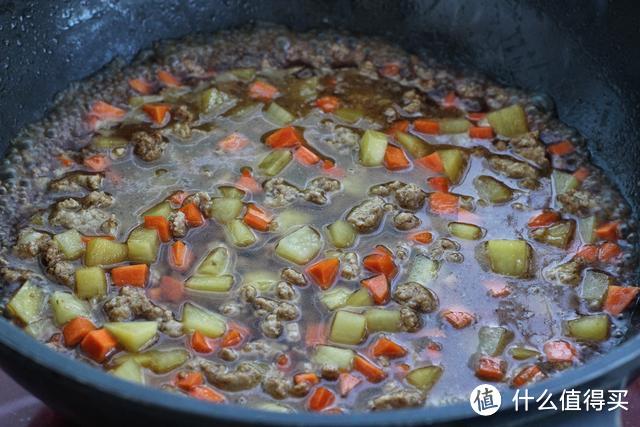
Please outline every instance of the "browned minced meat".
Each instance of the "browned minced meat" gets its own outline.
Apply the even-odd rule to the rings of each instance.
[[[400,310],[402,329],[408,332],[416,332],[421,328],[422,324],[421,317],[417,312],[410,308],[406,307],[402,307]]]
[[[151,130],[147,131],[141,131],[135,132],[130,139],[134,146],[134,154],[145,161],[152,161],[157,160],[161,157],[168,142],[164,138],[160,132],[155,130]]]
[[[331,193],[340,190],[341,186],[340,181],[332,178],[324,177],[317,177],[312,180],[309,183],[303,191],[304,199],[315,204],[321,205],[328,203],[327,193]]]
[[[25,228],[19,232],[17,241],[14,250],[19,257],[24,258],[31,258],[36,256],[44,249],[51,238],[48,234],[36,231],[31,228]]]
[[[71,229],[75,229],[80,232],[86,234],[99,233],[102,229],[104,222],[109,221],[111,227],[118,225],[114,215],[104,210],[112,205],[114,201],[112,196],[101,191],[93,191],[81,199],[71,198],[64,199],[54,204],[49,217],[49,221],[51,225],[56,225]]]
[[[296,296],[296,292],[292,285],[285,281],[281,281],[277,283],[275,291],[277,297],[282,300],[293,300]]]
[[[525,178],[534,179],[538,178],[539,174],[536,168],[524,162],[501,156],[488,156],[488,162],[491,168],[500,173],[510,178],[519,179]]]
[[[326,142],[333,146],[337,151],[342,152],[347,152],[352,150],[359,145],[358,144],[360,138],[358,134],[353,130],[349,128],[341,126],[336,126],[333,133],[333,137]],[[328,122],[329,126],[333,126],[333,122]]]
[[[287,378],[279,372],[272,372],[266,376],[262,384],[262,390],[274,398],[280,400],[289,396],[300,397],[307,395],[311,387],[310,383],[302,382],[298,384],[294,384],[291,378]]]
[[[377,185],[371,188],[369,192],[372,194],[384,197],[394,196],[396,203],[402,208],[412,211],[416,211],[423,207],[427,196],[425,192],[416,185],[412,183],[408,184],[397,180],[386,183]]]
[[[233,369],[228,369],[224,364],[218,364],[207,360],[201,359],[196,362],[191,364],[202,371],[209,382],[218,388],[227,391],[233,391],[250,390],[257,386],[262,380],[264,376],[263,372],[258,367],[256,364],[249,362],[241,362]]]
[[[264,183],[265,198],[264,201],[265,205],[272,207],[282,207],[291,203],[297,199],[301,193],[300,189],[284,180],[283,178],[273,178]]]
[[[168,217],[169,225],[172,236],[177,237],[183,237],[186,235],[188,228],[185,214],[181,211],[177,211],[171,213]]]
[[[546,149],[543,143],[538,138],[538,132],[529,132],[510,141],[510,145],[514,153],[532,162],[541,169],[547,169],[550,164],[546,154]]]
[[[593,209],[596,205],[596,197],[588,191],[571,189],[561,194],[557,195],[557,199],[562,205],[562,209],[574,215],[588,215],[591,209]]]
[[[0,267],[0,276],[1,282],[6,283],[21,283],[34,277],[38,277],[43,278],[40,275],[30,270],[25,269],[21,269],[6,267]]]
[[[162,307],[150,301],[143,290],[135,287],[125,286],[120,289],[119,295],[114,297],[105,303],[103,308],[110,321],[123,321],[132,320],[136,318],[144,318],[148,320],[158,320],[160,330],[167,335],[174,337],[181,336],[183,333],[182,324],[175,319],[171,310]]]
[[[347,215],[346,220],[354,226],[359,233],[368,233],[378,228],[381,222],[385,212],[384,207],[386,202],[380,197],[372,197],[362,202],[351,210]]]
[[[407,282],[398,285],[393,292],[393,299],[400,304],[408,307],[414,310],[424,313],[430,313],[436,310],[438,306],[438,297],[429,289],[416,282]]]
[[[175,121],[171,124],[170,128],[175,135],[181,138],[185,139],[190,138],[192,133],[191,124],[195,118],[195,114],[191,111],[187,105],[179,105],[173,109],[172,113],[172,117]]]
[[[344,252],[340,257],[342,265],[341,266],[341,277],[347,280],[352,280],[357,279],[361,271],[360,266],[358,260],[358,255],[354,252]]]
[[[51,276],[58,282],[64,285],[71,287],[75,284],[75,269],[72,263],[64,260],[64,256],[56,243],[51,239],[45,246],[41,256],[41,261],[47,274]]]
[[[553,283],[576,286],[580,283],[582,271],[586,265],[584,260],[580,257],[574,257],[569,261],[550,268],[546,270],[544,275],[547,280]]]
[[[292,268],[284,268],[281,273],[281,278],[285,281],[291,284],[298,286],[304,286],[308,283],[305,277],[302,273],[298,272]]]
[[[405,231],[410,230],[419,226],[421,222],[419,218],[415,215],[409,212],[398,212],[393,218],[393,223],[395,227],[399,230]]]
[[[72,192],[85,189],[93,191],[98,190],[102,187],[103,176],[98,173],[72,172],[60,178],[51,181],[49,185],[49,189],[58,192]]]
[[[457,254],[461,255],[459,251],[460,249],[460,244],[450,239],[446,238],[437,238],[432,244],[428,250],[429,257],[435,260],[439,260],[451,254]]]
[[[199,191],[189,196],[184,200],[183,205],[186,205],[192,203],[196,205],[199,209],[206,217],[210,217],[211,205],[211,197],[207,192]]]
[[[370,409],[375,410],[387,410],[422,406],[426,400],[426,396],[422,393],[416,390],[406,389],[396,389],[373,399],[369,404]]]

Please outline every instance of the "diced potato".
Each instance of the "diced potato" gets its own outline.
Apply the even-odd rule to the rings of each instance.
[[[160,240],[156,229],[136,228],[131,233],[127,241],[128,254],[128,258],[130,261],[149,264],[155,262],[160,243]]]
[[[370,130],[366,130],[363,135],[360,141],[360,161],[362,165],[367,167],[382,166],[388,143],[388,136],[381,132]]]
[[[200,264],[197,269],[197,273],[205,275],[210,275],[217,276],[226,272],[229,267],[230,259],[228,248],[220,246],[211,250],[205,259]]]
[[[533,357],[537,357],[541,354],[538,351],[520,346],[510,348],[509,353],[514,359],[519,360],[525,360]]]
[[[599,310],[602,306],[606,294],[609,286],[613,284],[613,279],[605,273],[593,270],[588,270],[584,273],[584,277],[582,281],[581,292],[581,297],[590,309],[595,310]]]
[[[133,352],[137,352],[145,347],[156,338],[158,329],[158,321],[133,321],[131,322],[110,322],[104,324],[105,329],[113,335],[121,346],[128,351]]]
[[[431,365],[433,366],[426,366],[414,369],[407,374],[406,379],[408,383],[421,390],[428,391],[437,383],[443,373],[443,369],[439,366]]]
[[[209,275],[194,275],[187,280],[185,284],[186,288],[199,291],[216,292],[228,292],[234,284],[234,276],[226,274],[228,275],[215,276]]]
[[[276,284],[279,280],[279,275],[273,271],[267,270],[253,270],[245,273],[243,279],[243,283],[248,284],[254,287],[260,292],[270,292],[274,288]]]
[[[420,139],[412,135],[402,132],[396,132],[395,137],[402,147],[408,151],[413,158],[420,158],[430,154],[434,152],[433,147],[428,144]]]
[[[575,229],[575,222],[572,220],[564,220],[548,227],[540,228],[531,231],[531,235],[535,240],[560,248],[565,249],[571,243]]]
[[[37,340],[41,341],[45,341],[51,338],[55,333],[59,332],[59,328],[55,325],[51,319],[47,318],[41,318],[30,323],[24,326],[24,332]]]
[[[594,215],[584,218],[579,218],[577,224],[579,232],[581,238],[583,243],[588,244],[594,243],[596,239],[595,233],[595,229],[597,225],[597,219]]]
[[[526,115],[522,106],[518,104],[514,104],[514,105],[488,113],[486,118],[491,126],[497,134],[509,137],[514,137],[528,132],[528,127]]]
[[[580,341],[603,341],[609,338],[610,322],[610,317],[606,314],[600,314],[598,315],[591,315],[581,316],[575,319],[566,322],[568,336]]]
[[[334,115],[344,122],[350,123],[354,123],[361,119],[364,115],[361,110],[345,108],[338,108],[334,113]]]
[[[147,96],[133,96],[128,99],[129,105],[133,107],[140,107],[145,104],[158,102],[162,102],[164,99],[162,95],[149,95]]]
[[[343,287],[336,287],[326,291],[321,294],[320,297],[321,302],[330,310],[334,310],[338,308],[342,307],[346,305],[348,300],[352,293],[350,289]]]
[[[331,327],[330,335],[329,339],[336,343],[352,345],[359,344],[363,339],[366,333],[367,320],[364,315],[342,310],[338,310],[335,315]]]
[[[128,255],[128,250],[127,245],[102,238],[93,238],[88,243],[86,247],[84,262],[86,266],[110,265],[118,263],[126,260]]]
[[[213,87],[201,91],[199,99],[199,110],[205,114],[214,112],[218,107],[231,99],[227,94]]]
[[[471,125],[470,122],[463,118],[453,118],[449,119],[443,119],[439,121],[439,129],[440,133],[445,134],[449,134],[466,133],[469,129]]]
[[[18,319],[25,324],[29,324],[39,319],[42,314],[45,294],[42,288],[35,284],[27,280],[18,290],[9,301],[5,307],[11,316]]]
[[[98,150],[103,149],[112,149],[116,148],[125,147],[128,145],[127,139],[121,137],[113,136],[97,135],[92,138],[90,143],[91,147]]]
[[[99,267],[86,267],[82,268],[78,268],[75,272],[76,285],[75,292],[78,297],[82,299],[89,299],[106,295],[107,293],[107,282],[106,275],[103,269]]]
[[[291,113],[273,101],[269,106],[265,112],[265,117],[271,122],[279,126],[284,126],[292,122],[295,118]]]
[[[218,187],[218,189],[225,198],[241,199],[240,200],[244,199],[246,192],[234,186],[222,186]]]
[[[271,402],[259,402],[252,406],[256,409],[272,412],[281,413],[291,413],[295,411],[293,409],[283,404]]]
[[[135,360],[131,359],[125,362],[116,368],[110,371],[109,372],[113,375],[124,380],[140,384],[144,384],[144,378],[141,367]]]
[[[478,352],[484,354],[495,357],[501,355],[508,344],[513,340],[514,336],[513,332],[503,327],[494,327],[484,326],[480,328],[478,335],[479,337]]]
[[[244,206],[242,200],[234,198],[215,198],[211,200],[211,206],[210,213],[212,217],[221,223],[225,224],[236,218],[238,218]]]
[[[313,217],[309,213],[293,209],[289,209],[279,213],[275,221],[276,227],[277,232],[285,232],[294,227],[311,223],[313,221]]]
[[[158,374],[163,374],[169,372],[185,363],[189,358],[189,352],[183,348],[176,348],[174,349],[168,349],[150,350],[140,353],[123,353],[116,356],[113,361],[113,365],[118,366],[130,360],[133,360],[140,365]]]
[[[263,159],[258,165],[258,169],[264,174],[268,176],[273,176],[277,175],[288,165],[292,158],[292,155],[290,151],[285,149],[280,150],[273,150],[266,156]]]
[[[226,330],[226,323],[224,319],[217,314],[189,303],[187,303],[183,306],[182,317],[183,327],[186,332],[198,331],[204,335],[211,338],[216,338],[223,335]]]
[[[361,288],[351,294],[347,300],[346,303],[347,306],[359,307],[366,306],[373,306],[374,302],[373,298],[367,288]]]
[[[329,237],[333,245],[337,248],[346,248],[352,246],[355,241],[357,233],[353,226],[349,222],[342,220],[338,220],[328,226]]]
[[[228,234],[232,244],[239,247],[246,247],[251,245],[255,243],[257,239],[252,229],[245,224],[242,220],[238,219],[232,219],[227,225]]]
[[[387,332],[398,332],[401,328],[401,316],[399,310],[373,308],[366,311],[365,315],[368,332],[376,332],[380,331]]]
[[[147,210],[142,213],[141,217],[148,216],[161,216],[167,218],[173,211],[173,210],[169,201],[163,201]]]
[[[283,237],[276,245],[276,254],[281,257],[297,264],[303,265],[313,259],[318,253],[322,247],[322,237],[315,229],[306,225]]]
[[[452,183],[457,183],[463,176],[466,165],[467,158],[463,151],[459,149],[448,149],[444,150],[439,150],[438,153],[443,165],[445,174]]]
[[[340,348],[326,345],[318,345],[312,357],[312,362],[319,366],[327,365],[328,366],[334,366],[339,369],[345,371],[351,371],[353,360],[355,356],[355,352],[353,350]]]
[[[492,203],[496,203],[496,204],[508,202],[513,198],[513,190],[498,180],[492,177],[484,175],[481,175],[474,179],[474,186],[479,196],[483,199]]]
[[[528,243],[523,240],[491,240],[487,242],[487,251],[492,271],[498,274],[520,277],[528,275],[531,255],[531,249]]]
[[[256,74],[256,70],[253,68],[237,68],[239,69],[234,69],[230,71],[234,76],[241,80],[248,81],[252,81]]]
[[[438,272],[440,266],[438,262],[431,259],[423,255],[416,255],[411,265],[406,282],[415,282],[427,287],[436,279]]]
[[[448,224],[449,232],[454,236],[462,239],[469,240],[477,240],[481,238],[483,234],[483,230],[479,227],[475,225],[457,222],[452,222]]]
[[[50,296],[49,303],[53,313],[53,317],[57,325],[61,326],[65,324],[69,321],[77,317],[89,317],[89,307],[86,302],[81,300],[71,293],[56,291]]]
[[[556,196],[563,194],[569,190],[576,189],[580,186],[580,182],[571,174],[557,170],[553,170],[552,175],[552,179],[554,191]]]
[[[57,245],[64,255],[67,260],[74,260],[80,258],[85,248],[81,235],[77,230],[71,229],[56,235],[53,238]]]

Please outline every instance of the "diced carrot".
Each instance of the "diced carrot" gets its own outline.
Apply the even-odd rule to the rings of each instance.
[[[179,210],[184,213],[187,221],[188,225],[192,227],[196,227],[200,226],[204,224],[204,219],[202,214],[199,208],[193,203],[188,203]]]
[[[575,347],[568,342],[561,340],[553,340],[545,343],[543,349],[548,361],[553,363],[556,362],[571,362],[575,357],[577,353]]]
[[[250,140],[245,136],[237,132],[233,132],[222,139],[218,143],[218,145],[223,151],[228,153],[240,151],[250,143]]]
[[[323,112],[327,113],[331,113],[338,109],[340,105],[340,101],[337,97],[333,96],[324,96],[316,100],[316,106],[320,108]]]
[[[463,208],[459,208],[458,211],[457,218],[459,222],[462,222],[477,225],[481,225],[483,221],[481,217]]]
[[[284,370],[285,370],[290,367],[291,367],[291,358],[286,354],[284,353],[277,356],[276,361],[276,365],[277,363],[279,369]]]
[[[160,288],[161,287],[154,287],[150,288],[147,288],[146,293],[149,298],[153,301],[158,301],[162,300],[162,292]]]
[[[92,171],[97,172],[101,172],[107,169],[110,165],[110,160],[105,155],[101,154],[97,154],[83,159],[83,165]]]
[[[405,363],[399,363],[401,364],[393,365],[393,369],[395,378],[399,380],[403,380],[407,375],[410,371],[411,369],[410,365],[409,365]]]
[[[163,216],[144,216],[144,224],[145,228],[151,229],[155,229],[157,232],[159,237],[162,242],[167,242],[171,240],[171,234],[169,221]]]
[[[181,206],[184,201],[188,196],[188,193],[184,191],[178,190],[170,195],[168,199],[172,205],[176,206],[177,207]]]
[[[57,156],[57,158],[60,163],[63,167],[68,167],[72,166],[75,162],[72,159],[65,155],[61,155]]]
[[[481,356],[477,362],[476,372],[476,376],[481,379],[489,381],[500,381],[504,378],[505,372],[505,365],[503,360],[495,357],[485,356]]]
[[[196,352],[203,353],[211,353],[213,350],[213,348],[204,335],[200,332],[196,330],[191,337],[191,346]]]
[[[117,344],[116,340],[105,328],[93,330],[87,333],[82,340],[80,345],[83,352],[92,359],[97,362],[100,363],[105,360],[108,354],[115,350]]]
[[[258,194],[262,192],[262,187],[253,177],[251,171],[245,168],[242,172],[241,177],[236,182],[236,186],[241,189],[248,191],[254,194]]]
[[[309,410],[316,412],[324,409],[330,406],[334,403],[335,399],[334,393],[325,387],[322,386],[315,389],[311,395],[308,401],[308,406]]]
[[[391,62],[389,63],[384,64],[380,70],[380,74],[383,76],[388,77],[394,77],[400,74],[400,66],[396,63]]]
[[[230,328],[225,334],[222,339],[221,343],[221,347],[232,347],[236,346],[242,342],[246,337],[242,330],[238,328]]]
[[[76,317],[70,321],[64,326],[62,331],[65,345],[69,347],[74,347],[81,342],[88,333],[96,329],[93,323],[88,319],[84,317]]]
[[[393,171],[406,169],[410,166],[410,162],[402,149],[398,147],[392,145],[388,145],[386,151],[385,150],[384,163],[386,168]]]
[[[285,148],[296,147],[301,144],[301,137],[299,133],[294,126],[289,126],[287,127],[281,128],[275,131],[268,136],[265,141],[266,145],[272,148]]]
[[[397,272],[397,268],[391,255],[384,253],[374,253],[366,256],[363,260],[363,266],[368,270],[374,273],[383,274],[390,280],[395,276]]]
[[[334,161],[328,159],[324,159],[322,163],[322,172],[328,175],[338,178],[342,178],[346,175],[346,171],[342,168],[340,166],[336,165]]]
[[[300,373],[293,376],[294,384],[297,384],[306,383],[310,385],[314,385],[319,384],[320,380],[317,374],[313,373]]]
[[[269,230],[272,219],[269,215],[267,215],[263,209],[254,204],[249,204],[247,207],[246,212],[243,218],[244,223],[250,227],[256,230],[265,232]]]
[[[361,281],[361,285],[369,290],[374,300],[375,304],[381,305],[386,303],[389,299],[390,293],[389,287],[389,283],[385,274],[379,274],[379,275],[368,278]]]
[[[371,347],[371,354],[376,357],[384,356],[388,358],[398,358],[406,356],[407,352],[405,348],[391,340],[385,337],[381,337],[374,342]]]
[[[305,342],[307,347],[312,347],[319,344],[325,344],[327,341],[327,329],[325,323],[313,323],[308,325],[306,329]]]
[[[157,103],[155,104],[147,104],[143,105],[142,109],[154,123],[159,124],[163,124],[165,120],[166,115],[170,112],[170,104],[165,104]]]
[[[427,345],[424,352],[426,357],[432,361],[432,362],[436,362],[441,360],[442,356],[442,347],[440,344],[433,341],[430,341]]]
[[[444,166],[438,152],[433,152],[433,153],[415,160],[417,164],[425,168],[437,173],[444,173]]]
[[[413,126],[416,131],[427,134],[440,134],[440,127],[439,122],[431,120],[425,119],[418,119],[413,122]]]
[[[540,379],[544,377],[544,374],[541,370],[537,365],[532,365],[522,369],[513,379],[511,384],[515,387],[521,387],[525,385]]]
[[[170,276],[163,276],[160,280],[160,284],[159,286],[161,298],[166,301],[173,302],[178,302],[182,300],[184,296],[184,283],[177,279]]]
[[[319,261],[313,264],[306,269],[306,272],[321,289],[326,290],[333,284],[339,272],[340,264],[339,258],[331,257]]]
[[[448,108],[455,107],[457,102],[457,97],[455,93],[456,92],[448,92],[443,99],[442,103],[445,108]]]
[[[198,371],[191,371],[187,372],[179,372],[176,376],[175,381],[175,385],[182,390],[189,391],[198,386],[204,384],[204,378],[202,373]]]
[[[617,241],[619,236],[618,232],[619,224],[617,221],[612,221],[595,228],[595,234],[601,239],[611,241]]]
[[[580,248],[576,254],[576,256],[581,258],[588,263],[595,263],[598,259],[598,247],[594,245],[588,244],[589,245],[584,245]]]
[[[543,227],[548,226],[560,220],[562,218],[558,212],[550,210],[544,210],[536,215],[530,218],[528,222],[528,226],[533,228],[536,227]]]
[[[374,247],[373,252],[374,253],[384,255],[391,257],[393,257],[393,253],[389,248],[384,245],[379,244]]]
[[[571,153],[575,151],[575,148],[571,142],[567,140],[562,141],[548,146],[547,150],[550,154],[558,156],[563,156]]]
[[[474,126],[469,129],[469,136],[470,138],[481,139],[492,139],[494,136],[493,130],[491,127],[487,127],[483,126],[482,127]]]
[[[447,177],[441,176],[437,176],[435,177],[430,177],[427,181],[430,187],[434,190],[439,192],[448,193],[449,191],[449,181]]]
[[[407,132],[409,125],[409,121],[407,120],[398,120],[394,122],[393,122],[385,132],[386,133],[390,135],[395,135],[397,131],[398,132]]]
[[[214,403],[222,403],[226,400],[224,396],[220,393],[207,386],[203,385],[199,385],[190,390],[188,394],[190,396],[200,400],[208,401]]]
[[[115,237],[110,235],[106,235],[102,236],[81,236],[81,238],[82,242],[86,245],[87,244],[92,240],[97,238],[109,240],[115,240]]]
[[[456,215],[458,212],[458,207],[459,203],[458,196],[448,193],[439,192],[435,192],[430,195],[429,200],[430,208],[432,212],[441,215]]]
[[[588,168],[584,167],[579,167],[573,174],[573,175],[578,181],[582,182],[588,178],[590,174],[590,172]]]
[[[613,260],[619,256],[622,252],[620,246],[615,243],[611,242],[605,242],[599,247],[598,254],[598,259],[602,262],[609,262]]]
[[[608,288],[605,300],[603,306],[603,310],[614,316],[617,316],[623,312],[636,298],[640,289],[637,287],[627,287],[611,285]]]
[[[359,355],[357,355],[353,360],[353,365],[354,369],[361,373],[366,377],[369,382],[375,383],[379,382],[385,379],[387,376],[386,372],[381,368],[370,361]]]
[[[361,379],[349,373],[344,372],[339,374],[338,383],[339,392],[342,397],[346,397],[349,393],[352,390],[359,384],[361,383]]]
[[[184,272],[189,269],[193,256],[191,250],[183,241],[179,240],[172,244],[169,252],[168,259],[169,264],[173,270]]]
[[[99,120],[114,120],[122,118],[126,115],[126,111],[120,108],[114,106],[103,101],[97,101],[92,104],[91,109],[89,114],[95,117]]]
[[[431,232],[427,231],[421,231],[409,234],[409,239],[415,242],[422,244],[429,244],[433,240],[433,236]]]
[[[489,295],[495,298],[500,298],[505,297],[511,294],[511,290],[507,282],[503,280],[499,279],[490,279],[488,280],[483,280],[482,283],[487,289]]]
[[[467,114],[467,119],[471,121],[476,122],[483,120],[486,116],[486,113],[478,112],[471,112]]]
[[[179,78],[168,72],[163,70],[161,70],[157,72],[157,77],[159,81],[163,84],[168,87],[178,87],[182,85],[182,83]]]
[[[263,81],[258,80],[249,85],[249,96],[252,98],[267,101],[271,100],[278,95],[278,89],[274,86],[268,83]]]
[[[135,79],[130,79],[128,82],[131,88],[135,91],[143,95],[148,95],[153,93],[154,89],[153,85],[142,78],[137,78]]]
[[[305,146],[301,146],[297,149],[296,149],[293,156],[295,160],[302,164],[307,166],[311,166],[316,164],[320,162],[320,157],[315,153]]]
[[[472,324],[475,320],[475,316],[471,313],[465,311],[457,310],[447,310],[442,313],[445,320],[447,320],[453,327],[457,329],[461,329],[466,327]]]
[[[149,268],[147,264],[133,264],[135,265],[122,266],[111,269],[110,274],[113,285],[119,286],[130,285],[138,287],[144,287],[146,283],[149,272]]]

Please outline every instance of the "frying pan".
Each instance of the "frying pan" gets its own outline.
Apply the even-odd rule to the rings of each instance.
[[[55,1],[0,1],[0,146],[3,152],[21,127],[42,117],[56,93],[99,69],[117,56],[129,60],[141,49],[160,39],[180,37],[192,32],[209,32],[258,20],[283,24],[296,30],[335,27],[363,34],[380,35],[421,56],[432,56],[462,66],[471,66],[508,85],[513,85],[551,95],[560,117],[587,137],[594,161],[614,179],[633,208],[636,219],[639,199],[640,127],[640,94],[636,74],[640,70],[638,8],[635,1],[527,1],[491,0],[357,1],[279,0],[252,2],[243,1],[169,0],[61,0]],[[51,406],[79,422],[94,425],[306,425],[423,425],[427,424],[466,425],[475,415],[466,403],[443,407],[330,417],[311,414],[277,414],[223,405],[212,405],[120,381],[82,363],[78,363],[52,351],[28,337],[4,319],[0,321],[0,364],[21,384]],[[635,318],[623,344],[607,354],[529,389],[537,397],[545,388],[557,396],[563,388],[619,388],[640,364],[640,326]],[[546,413],[534,411],[515,413],[507,392],[499,415],[480,420],[486,424],[518,424]]]

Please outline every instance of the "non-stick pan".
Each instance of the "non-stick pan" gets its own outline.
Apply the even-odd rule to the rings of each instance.
[[[298,30],[335,27],[358,33],[379,35],[399,43],[414,53],[481,70],[504,83],[549,95],[555,101],[559,116],[587,137],[594,160],[617,182],[637,216],[640,185],[640,92],[636,76],[640,68],[640,15],[636,2],[595,0],[535,1],[484,0],[360,1],[278,0],[271,1],[153,0],[60,0],[56,1],[0,1],[0,146],[3,152],[21,127],[42,117],[58,91],[91,74],[115,58],[131,59],[139,50],[162,38],[177,38],[192,32],[210,32],[258,21],[276,22]],[[19,382],[51,406],[87,425],[336,425],[421,425],[435,423],[466,425],[474,415],[468,404],[412,410],[341,416],[266,413],[246,408],[212,405],[120,381],[89,366],[71,360],[34,341],[5,320],[0,320],[0,364]],[[529,389],[536,396],[546,388],[557,397],[563,388],[619,388],[640,364],[640,340],[635,320],[624,344],[605,355]],[[547,413],[513,411],[510,396],[503,395],[503,407],[498,414],[481,421],[488,424],[520,423]]]

